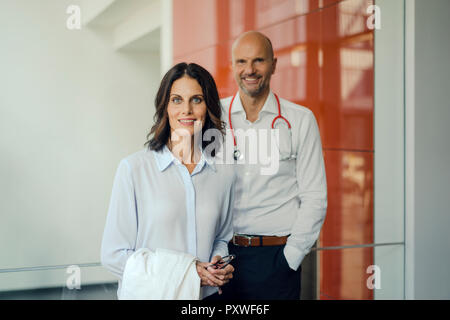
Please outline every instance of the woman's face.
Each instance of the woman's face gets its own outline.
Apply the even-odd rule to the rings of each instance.
[[[207,108],[203,94],[202,88],[196,80],[188,76],[184,76],[173,82],[171,90],[169,102],[167,108],[171,133],[175,131],[181,136],[185,136],[187,131],[192,136],[202,128],[205,122]]]

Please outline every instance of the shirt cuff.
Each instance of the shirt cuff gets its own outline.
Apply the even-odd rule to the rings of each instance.
[[[286,245],[283,251],[290,268],[296,271],[299,267],[302,261],[306,254],[294,247],[289,245]]]
[[[216,241],[210,257],[210,261],[214,256],[218,255],[222,257],[228,255],[228,246],[227,242],[219,240],[217,241]]]

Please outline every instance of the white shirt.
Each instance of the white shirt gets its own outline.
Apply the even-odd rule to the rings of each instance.
[[[197,257],[201,261],[206,262],[216,255],[224,256],[228,254],[227,244],[232,236],[232,205],[234,197],[234,166],[215,164],[214,159],[203,154],[191,175],[183,164],[165,146],[160,153],[146,149],[130,155],[120,162],[115,178],[102,242],[101,257],[102,264],[119,278],[119,291],[121,284],[121,280],[127,259],[139,248],[146,248],[153,250],[160,248],[185,252]],[[208,296],[218,290],[213,287],[203,287],[202,297]]]
[[[327,205],[327,192],[326,179],[319,131],[315,117],[309,109],[280,98],[281,114],[291,123],[292,141],[292,152],[296,154],[296,159],[286,160],[280,160],[277,174],[265,175],[261,174],[261,164],[251,164],[247,161],[243,164],[237,164],[237,174],[234,216],[233,221],[235,233],[253,235],[272,235],[279,236],[290,235],[284,249],[284,253],[290,267],[296,270],[318,237],[325,218]],[[253,123],[248,121],[238,93],[234,99],[231,111],[232,126],[238,141],[238,129],[248,130],[253,129],[266,131],[271,129],[272,120],[278,115],[277,100],[271,91],[259,114],[259,118]],[[223,111],[223,118],[229,130],[229,109],[232,96],[221,100]],[[289,142],[288,136],[280,131],[279,149],[288,148]],[[251,156],[248,151],[242,149],[238,142],[238,148],[241,152]],[[287,150],[281,150],[278,152],[286,154]],[[231,139],[229,133],[226,139]]]

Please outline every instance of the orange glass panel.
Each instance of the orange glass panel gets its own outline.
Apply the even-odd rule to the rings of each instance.
[[[366,8],[373,2],[366,0],[347,0],[321,10],[322,14],[322,38],[320,58],[321,64],[321,85],[322,95],[320,113],[323,122],[323,142],[324,148],[338,148],[356,150],[373,150],[373,104],[374,88],[373,65],[373,31],[367,29],[366,22],[367,17]]]
[[[307,15],[297,17],[262,30],[269,38],[274,39],[273,44],[276,56],[278,60],[277,65],[277,69],[272,79],[272,89],[280,95],[291,101],[307,107],[312,110],[318,119],[320,128],[322,127],[320,120],[320,103],[321,71],[318,62],[318,52],[320,48],[322,14],[319,12],[314,12]]]
[[[221,9],[223,5],[223,1],[215,0],[173,0],[173,28],[174,32],[173,51],[174,58],[178,58],[204,48],[218,44],[222,39],[219,30],[226,30],[222,24],[222,20],[227,21],[226,13]]]
[[[218,62],[219,64],[218,56],[219,50],[218,46],[211,46],[198,51],[197,51],[181,56],[175,58],[174,61],[175,64],[181,62],[192,63],[196,63],[200,65],[213,74],[216,73],[217,67]]]
[[[309,13],[318,9],[320,1],[318,0],[298,0],[294,1],[290,0],[257,0],[255,9],[256,15],[256,19],[255,24],[257,29],[259,29],[272,25],[276,24],[293,17]]]
[[[373,243],[373,152],[356,152],[332,150],[325,150],[324,155],[326,169],[328,193],[328,202],[327,215],[322,229],[319,243],[320,247],[337,246],[343,246]]]
[[[319,254],[320,267],[321,271],[319,279],[320,285],[320,289],[319,298],[325,300],[350,299],[356,299],[360,300],[365,299],[373,299],[373,289],[368,289],[367,280],[372,275],[367,273],[367,268],[373,264],[373,248],[351,248],[353,249],[330,250],[322,250]]]
[[[321,2],[320,0],[319,6],[320,8],[324,8],[337,3],[341,1],[347,1],[345,0],[322,0]]]
[[[229,0],[223,2],[228,4],[229,20],[226,24],[230,31],[229,39],[233,39],[237,37],[242,33],[248,30],[252,30],[256,29],[255,25],[256,7],[257,0]]]

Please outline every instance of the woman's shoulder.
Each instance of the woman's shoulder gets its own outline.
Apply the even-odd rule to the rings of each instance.
[[[132,171],[136,170],[143,166],[144,164],[148,164],[149,162],[153,162],[154,158],[153,153],[154,151],[150,150],[147,148],[145,148],[131,154],[123,158],[120,162],[122,163],[126,163]]]

